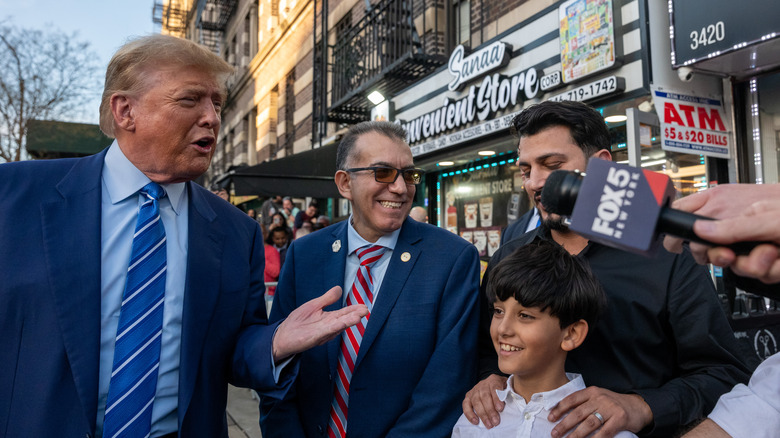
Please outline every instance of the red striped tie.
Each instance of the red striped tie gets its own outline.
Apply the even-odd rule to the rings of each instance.
[[[368,245],[357,249],[360,265],[356,277],[346,301],[346,305],[365,304],[370,312],[357,324],[349,328],[343,332],[338,361],[336,381],[333,400],[331,405],[328,435],[332,438],[342,438],[346,436],[349,388],[353,370],[364,331],[372,310],[374,295],[374,281],[371,275],[371,268],[382,256],[386,248],[378,245]]]

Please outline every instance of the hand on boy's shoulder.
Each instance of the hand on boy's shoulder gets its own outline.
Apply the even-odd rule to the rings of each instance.
[[[646,402],[638,394],[619,394],[600,387],[592,386],[571,394],[563,399],[551,412],[548,418],[551,422],[560,421],[553,429],[552,438],[557,438],[565,436],[569,438],[584,438],[595,432],[593,438],[608,438],[616,436],[622,431],[638,432],[653,421],[653,414]],[[599,412],[604,421],[603,426],[599,419],[593,413]],[[570,436],[565,434],[571,430]]]
[[[470,423],[477,425],[480,419],[487,429],[491,429],[500,423],[500,412],[503,410],[505,403],[499,400],[496,391],[506,388],[506,384],[507,378],[496,374],[493,374],[481,381],[466,393],[462,406],[464,414]]]

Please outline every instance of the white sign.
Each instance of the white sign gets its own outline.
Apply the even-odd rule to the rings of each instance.
[[[541,90],[545,91],[550,90],[559,86],[563,84],[562,83],[561,70],[557,70],[553,72],[544,76],[540,80],[540,86]]]
[[[565,100],[576,101],[586,101],[620,91],[624,90],[625,86],[624,80],[615,76],[609,76],[604,78],[564,92],[553,96],[547,99],[553,101],[561,101]]]
[[[722,103],[719,99],[687,95],[654,87],[653,93],[655,106],[661,122],[662,149],[670,151],[692,154],[699,154],[726,159],[730,158],[730,151],[731,137]]]
[[[521,111],[517,111],[492,120],[487,121],[450,134],[445,135],[421,144],[410,147],[414,157],[451,147],[464,142],[473,140],[483,136],[488,135],[501,130],[509,128],[513,119]]]
[[[456,78],[448,85],[449,91],[454,91],[470,80],[488,73],[496,69],[504,66],[508,63],[512,48],[509,44],[503,42],[497,41],[469,55],[464,57],[465,51],[463,45],[458,45],[452,52],[448,65],[448,70]]]

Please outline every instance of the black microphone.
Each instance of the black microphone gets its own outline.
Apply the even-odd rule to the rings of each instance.
[[[649,256],[656,251],[660,243],[659,235],[668,234],[711,246],[726,246],[739,255],[745,255],[762,242],[740,242],[727,245],[713,243],[699,237],[692,231],[695,220],[714,220],[707,217],[673,209],[668,206],[675,193],[674,187],[667,175],[599,159],[590,159],[585,176],[577,172],[558,170],[551,172],[545,182],[541,196],[542,204],[547,212],[570,217],[570,229],[587,238],[606,245]]]

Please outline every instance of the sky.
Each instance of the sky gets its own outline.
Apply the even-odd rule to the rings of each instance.
[[[45,30],[54,27],[70,35],[74,30],[78,32],[77,40],[89,42],[91,48],[99,57],[99,77],[104,77],[106,67],[113,53],[131,37],[146,35],[159,32],[159,26],[152,23],[153,0],[0,0],[0,21],[27,29]],[[95,93],[96,97],[89,110],[76,121],[97,124],[99,118],[98,114],[99,98],[102,88],[102,79],[99,88]]]

